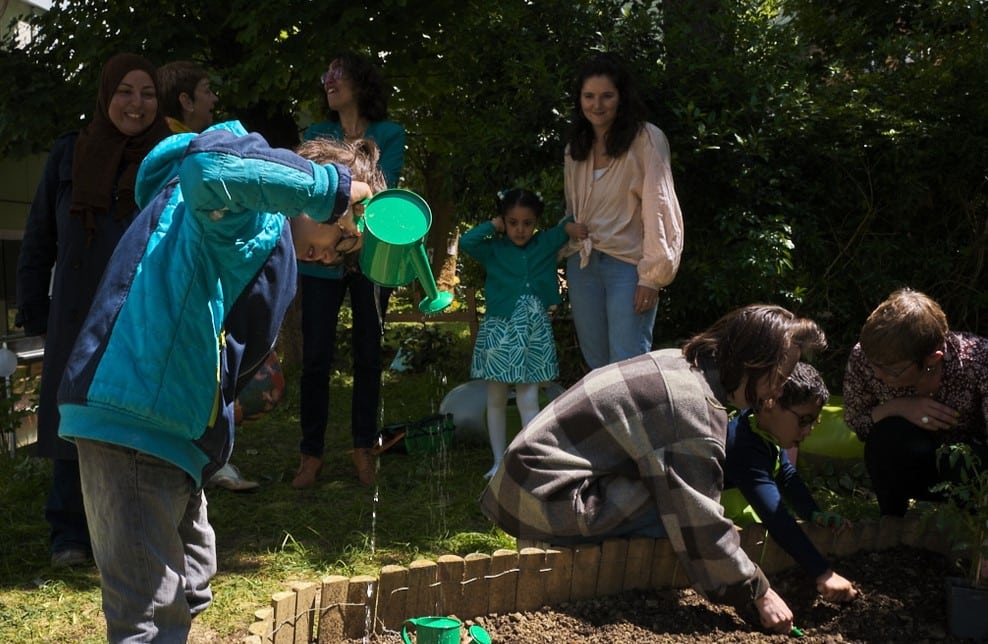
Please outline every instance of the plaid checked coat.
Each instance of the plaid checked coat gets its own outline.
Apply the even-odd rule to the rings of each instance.
[[[691,366],[677,348],[652,352],[595,370],[545,408],[510,444],[500,467],[479,500],[485,515],[514,537],[552,542],[554,537],[586,537],[588,541],[620,533],[622,523],[656,509],[673,547],[696,589],[712,601],[744,607],[767,591],[770,585],[760,569],[740,547],[740,537],[731,520],[725,517],[719,501],[723,486],[728,394],[720,383],[717,367],[702,369]]]

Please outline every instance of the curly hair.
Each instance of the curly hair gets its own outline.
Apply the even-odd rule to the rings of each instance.
[[[785,382],[778,400],[780,406],[788,408],[810,402],[821,406],[825,404],[831,395],[822,376],[817,369],[805,362],[798,362],[789,378]]]
[[[587,159],[593,147],[595,135],[592,125],[584,116],[581,101],[581,96],[585,82],[591,77],[602,76],[609,78],[617,90],[619,102],[616,118],[607,135],[606,152],[610,157],[618,157],[625,153],[630,147],[645,121],[645,108],[636,88],[634,80],[620,57],[616,54],[604,52],[591,57],[582,64],[574,79],[571,90],[572,112],[568,144],[570,157],[578,162]]]
[[[358,139],[350,141],[340,141],[324,138],[319,138],[302,142],[295,150],[297,154],[322,165],[335,163],[349,167],[353,179],[367,183],[376,192],[386,189],[386,185],[383,174],[378,166],[380,151],[376,144],[371,139]]]
[[[373,122],[386,120],[388,116],[388,89],[379,73],[369,58],[355,52],[350,51],[339,54],[332,59],[331,65],[339,65],[351,83],[357,102],[359,115]],[[329,118],[333,121],[339,121],[339,113],[334,110],[329,109]]]

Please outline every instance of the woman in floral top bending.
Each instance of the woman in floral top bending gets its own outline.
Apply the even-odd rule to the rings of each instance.
[[[907,288],[895,291],[871,313],[863,326],[858,344],[852,350],[846,370],[843,388],[846,422],[865,444],[865,462],[875,490],[882,515],[904,516],[910,499],[941,500],[943,496],[929,490],[942,480],[954,480],[957,474],[936,454],[940,445],[964,442],[970,444],[983,463],[987,463],[986,430],[988,415],[988,339],[967,333],[950,331],[942,308],[927,295]]]

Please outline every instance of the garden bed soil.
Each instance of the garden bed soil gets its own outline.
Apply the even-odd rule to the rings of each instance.
[[[804,632],[801,643],[863,642],[958,642],[962,640],[949,635],[944,598],[946,577],[958,572],[945,557],[920,549],[901,547],[882,551],[863,552],[834,561],[836,570],[853,581],[861,592],[856,600],[844,606],[824,601],[816,594],[811,581],[797,568],[771,576],[773,585],[794,612],[796,625]],[[790,642],[796,639],[785,635],[769,635],[730,608],[710,604],[690,589],[627,593],[543,609],[539,611],[494,615],[466,621],[468,625],[480,624],[491,634],[493,642],[508,644],[578,642],[606,644],[685,643],[721,643]],[[398,643],[402,641],[398,633],[390,632],[351,642]]]

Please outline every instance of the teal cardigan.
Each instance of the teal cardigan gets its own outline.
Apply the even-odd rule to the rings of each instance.
[[[525,246],[519,247],[506,237],[499,237],[493,224],[487,221],[475,227],[462,236],[459,243],[462,250],[479,261],[485,268],[487,273],[484,290],[487,314],[507,318],[511,316],[518,300],[522,295],[531,294],[537,296],[546,307],[561,303],[557,274],[558,252],[568,238],[564,224],[574,220],[571,216],[565,218],[556,226],[547,230],[537,232]]]

